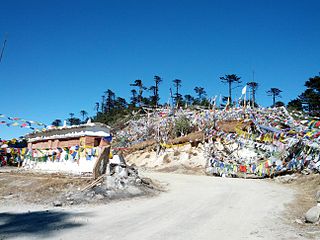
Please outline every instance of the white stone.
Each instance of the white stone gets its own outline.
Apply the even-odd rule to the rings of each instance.
[[[317,222],[319,220],[320,214],[320,208],[319,206],[315,206],[311,208],[310,208],[305,215],[306,222],[313,223]]]

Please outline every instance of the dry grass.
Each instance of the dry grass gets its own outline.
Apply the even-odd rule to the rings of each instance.
[[[226,120],[224,121],[218,121],[217,124],[218,128],[224,131],[225,132],[229,133],[230,132],[236,132],[236,127],[240,125],[241,126],[244,124],[240,121],[234,120]]]
[[[294,213],[298,216],[304,215],[305,212],[311,207],[316,205],[315,195],[318,189],[319,191],[320,189],[320,175],[318,174],[314,174],[310,175],[302,175],[296,180],[291,183],[288,183],[298,192],[296,200],[293,204],[294,204],[293,213]]]
[[[31,172],[0,172],[0,201],[11,201],[35,203],[44,203],[51,200],[68,191],[76,190],[85,186],[91,181],[87,178],[82,178],[75,176],[70,176],[59,174],[29,173]]]
[[[315,195],[318,190],[320,190],[320,174],[313,174],[309,175],[301,175],[295,180],[292,182],[286,184],[296,190],[297,194],[295,200],[291,203],[287,205],[287,218],[291,224],[299,230],[303,236],[309,239],[319,239],[320,233],[319,225],[316,225],[304,223],[304,215],[309,209],[317,204],[315,199]],[[304,224],[300,224],[294,221],[299,218]]]

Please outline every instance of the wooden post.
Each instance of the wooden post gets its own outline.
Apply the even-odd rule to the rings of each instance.
[[[99,155],[95,163],[93,170],[93,179],[97,179],[98,178],[102,175],[105,174],[107,165],[109,161],[109,157],[110,151],[111,146],[110,145],[108,146],[102,147],[101,153]]]

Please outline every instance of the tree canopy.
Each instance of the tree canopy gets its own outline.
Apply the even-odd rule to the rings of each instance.
[[[299,111],[303,110],[307,112],[311,115],[319,115],[320,113],[320,72],[319,75],[317,75],[308,79],[305,83],[306,90],[300,94],[297,98],[292,100],[288,103],[288,107],[292,110],[299,110]]]
[[[271,88],[271,89],[267,91],[267,95],[270,96],[272,96],[273,102],[272,106],[275,106],[276,100],[276,98],[280,98],[281,97],[280,93],[283,91],[277,88]]]
[[[90,119],[113,126],[112,125],[125,121],[130,116],[133,111],[137,111],[145,106],[155,108],[161,106],[159,90],[163,80],[160,76],[155,75],[152,80],[153,84],[148,86],[140,79],[136,79],[130,84],[131,88],[131,94],[129,104],[126,99],[116,95],[111,89],[107,89],[101,97],[100,101],[95,102],[94,107],[95,115]],[[290,101],[287,106],[289,110],[303,110],[313,115],[319,115],[320,111],[320,72],[319,75],[309,78],[305,83],[306,88],[297,98]],[[207,108],[212,105],[206,97],[207,93],[204,87],[198,86],[194,87],[194,95],[185,93],[184,98],[181,93],[182,80],[178,79],[172,80],[174,92],[170,91],[176,107],[186,106],[188,107],[201,106]],[[232,104],[232,84],[241,83],[241,78],[234,74],[227,74],[219,78],[222,82],[228,84],[229,96],[220,96],[220,107],[224,107],[227,103]],[[282,90],[278,88],[272,87],[266,92],[268,96],[272,96],[272,106],[284,106],[284,103],[276,100],[281,97]],[[84,110],[79,111],[80,118],[76,117],[74,113],[70,113],[70,117],[66,120],[70,125],[79,124],[88,120],[88,113]],[[260,86],[258,82],[250,81],[247,85],[252,95],[251,99],[246,101],[247,105],[257,106],[255,95],[258,88]],[[51,124],[55,126],[61,126],[63,122],[59,119],[55,119]],[[245,105],[243,99],[240,105]],[[165,103],[163,106],[167,106]]]
[[[225,76],[221,77],[220,78],[221,82],[228,84],[229,96],[228,95],[229,99],[229,103],[233,102],[232,101],[232,84],[239,83],[241,83],[241,77],[239,77],[235,74],[226,74]]]

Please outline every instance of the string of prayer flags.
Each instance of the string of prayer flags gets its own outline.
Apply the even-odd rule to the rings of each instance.
[[[3,114],[0,114],[0,118],[6,118],[10,121],[6,121],[4,120],[0,121],[0,125],[5,125],[9,127],[11,126],[15,127],[28,128],[32,130],[34,130],[37,128],[31,125],[34,125],[46,128],[44,127],[47,127],[47,125],[43,123],[36,121],[31,120],[27,120],[17,117],[10,117]]]

